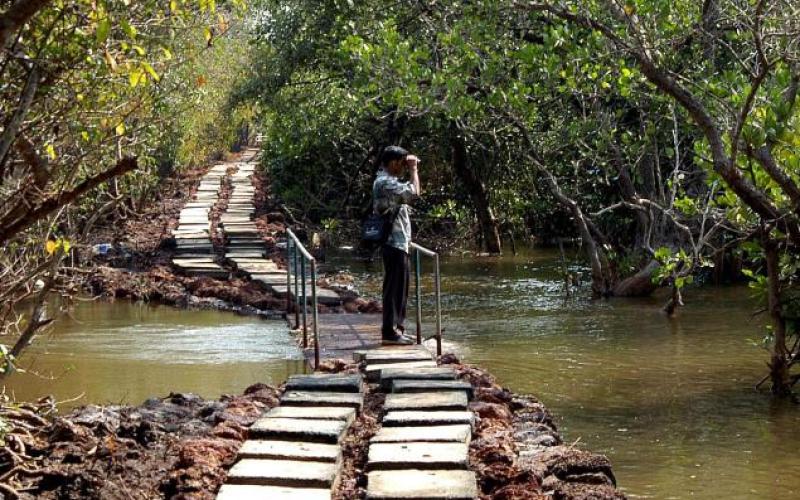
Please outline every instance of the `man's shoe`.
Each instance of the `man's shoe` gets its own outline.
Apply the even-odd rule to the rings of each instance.
[[[411,345],[416,342],[412,339],[403,335],[394,335],[394,336],[382,338],[382,345]]]

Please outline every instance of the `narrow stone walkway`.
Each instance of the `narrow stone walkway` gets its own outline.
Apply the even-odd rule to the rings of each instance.
[[[272,291],[274,286],[287,283],[287,272],[278,268],[277,264],[266,257],[264,242],[254,220],[256,212],[255,199],[256,192],[253,182],[253,176],[256,166],[255,162],[240,165],[239,169],[231,177],[231,183],[232,189],[227,208],[220,218],[220,222],[225,242],[225,257],[237,270],[246,274],[253,280],[259,282]]]
[[[340,479],[342,464],[341,440],[362,408],[364,399],[362,379],[361,375],[315,374],[293,376],[289,378],[279,406],[269,411],[249,429],[249,436],[240,449],[237,462],[229,472],[227,480],[218,493],[217,500],[253,500],[257,499],[286,500],[329,500]]]
[[[228,164],[220,164],[211,168],[202,178],[192,200],[180,211],[178,226],[172,233],[176,243],[176,251],[173,260],[173,265],[184,274],[191,276],[201,275],[219,278],[226,278],[229,274],[215,262],[213,245],[211,237],[211,211],[219,199],[222,186],[227,174]]]
[[[255,169],[258,150],[249,149],[244,154],[249,159],[242,162],[228,162],[215,165],[202,177],[192,201],[186,204],[180,213],[178,226],[173,233],[176,243],[176,253],[172,260],[174,267],[187,276],[205,276],[221,279],[229,278],[230,271],[220,266],[216,259],[212,230],[212,209],[219,203],[223,186],[229,178],[233,186],[226,214],[232,216],[241,212],[251,219],[254,214],[253,195],[253,188],[247,189],[242,183],[249,185],[249,179]],[[263,257],[263,242],[258,238],[247,240],[248,245],[242,249],[258,251],[259,257]],[[229,231],[234,232],[239,228],[231,227]],[[250,222],[257,237],[254,223]],[[235,170],[231,175],[227,174],[230,169]]]
[[[468,408],[474,389],[467,381],[457,380],[455,369],[447,366],[438,366],[431,353],[423,346],[408,346],[357,351],[353,356],[365,374],[316,374],[291,376],[287,382],[278,407],[272,409],[252,425],[225,483],[218,493],[217,500],[294,499],[329,500],[339,485],[343,468],[342,443],[349,427],[364,408],[366,396],[374,409],[376,393],[385,392],[385,401],[377,413],[382,419],[381,426],[369,441],[366,471],[366,498],[377,500],[403,499],[414,500],[464,500],[478,498],[476,474],[469,469],[469,448],[474,426],[474,414]]]
[[[469,448],[474,422],[473,413],[467,409],[474,389],[468,382],[457,380],[455,371],[449,367],[439,367],[428,350],[420,346],[396,348],[384,348],[354,353],[355,360],[362,363],[368,380],[377,383],[380,390],[387,393],[384,405],[382,426],[370,441],[368,461],[367,499],[381,500],[400,499],[431,500],[450,500],[473,499],[478,496],[475,473],[469,470]]]

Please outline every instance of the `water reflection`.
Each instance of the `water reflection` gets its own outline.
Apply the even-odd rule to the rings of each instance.
[[[684,295],[687,305],[676,320],[666,319],[660,310],[667,297],[591,302],[585,291],[565,301],[559,274],[560,264],[555,252],[531,251],[514,257],[469,259],[451,258],[443,261],[443,283],[446,338],[458,344],[463,358],[488,368],[505,384],[517,391],[536,394],[555,412],[566,440],[610,455],[621,487],[633,498],[800,498],[800,433],[800,407],[775,401],[753,391],[753,384],[764,375],[766,354],[750,342],[763,336],[763,319],[751,317],[754,306],[745,287],[691,289]],[[343,255],[335,259],[335,267],[347,267],[359,277],[362,290],[377,296],[379,267],[369,269]],[[432,311],[432,297],[428,292],[423,298],[425,310]],[[422,285],[432,291],[430,277]]]

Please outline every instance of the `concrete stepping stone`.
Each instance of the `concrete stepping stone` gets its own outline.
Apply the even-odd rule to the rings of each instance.
[[[250,219],[248,213],[243,211],[240,215],[227,212],[226,214],[222,215],[220,219],[222,224],[226,229],[231,231],[248,229],[257,230],[257,227],[252,219]]]
[[[393,393],[386,396],[384,407],[386,411],[442,411],[463,410],[467,410],[468,400],[466,394],[462,392],[428,392],[422,393],[397,394]]]
[[[282,460],[313,461],[335,463],[341,459],[341,447],[336,444],[328,444],[305,442],[293,442],[269,440],[247,440],[243,444],[238,453],[239,458],[252,458]]]
[[[334,393],[324,392],[318,393],[314,392],[294,391],[290,391],[283,394],[280,399],[282,405],[293,406],[333,406],[353,408],[360,412],[363,404],[363,394],[357,393]]]
[[[376,443],[370,445],[368,455],[368,470],[402,470],[406,469],[429,470],[466,470],[468,466],[468,445],[464,443],[410,442],[406,443]]]
[[[392,382],[396,380],[455,380],[456,376],[455,370],[449,367],[437,367],[435,368],[419,368],[415,369],[397,368],[387,368],[381,370],[381,389],[387,392],[391,390]]]
[[[331,491],[328,489],[304,488],[299,488],[268,486],[247,485],[225,484],[221,488],[216,498],[218,500],[331,500]]]
[[[348,393],[357,393],[362,391],[362,378],[358,375],[322,374],[313,374],[311,375],[291,375],[286,383],[286,391],[322,391]]]
[[[225,253],[226,258],[230,259],[236,262],[236,260],[241,258],[245,259],[260,258],[264,258],[264,251],[258,252],[245,252],[236,250],[238,251],[235,251]]]
[[[258,281],[268,287],[279,286],[286,283],[286,275],[268,274],[251,274],[250,278],[254,281]]]
[[[385,369],[396,369],[400,368],[410,370],[424,368],[436,368],[437,366],[436,362],[432,360],[428,360],[426,361],[420,361],[400,363],[382,364],[375,364],[366,366],[365,371],[366,376],[369,381],[378,381],[381,377],[382,371]]]
[[[474,423],[474,414],[470,411],[393,411],[386,414],[383,419],[382,423],[384,427],[413,426],[413,427],[424,426],[451,425],[464,424],[472,426]]]
[[[260,263],[248,263],[238,264],[237,262],[237,267],[251,274],[262,274],[267,275],[272,273],[277,274],[283,274],[285,278],[285,271],[281,273],[278,269],[277,265],[270,261],[265,260]]]
[[[259,459],[243,459],[234,465],[228,473],[228,482],[232,484],[241,484],[313,488],[333,488],[339,468],[337,464],[318,462]]]
[[[209,235],[204,235],[197,237],[188,236],[182,235],[175,235],[176,244],[191,245],[201,245],[209,242]]]
[[[318,303],[326,305],[337,305],[341,303],[341,299],[337,293],[328,289],[317,287],[317,295]],[[273,287],[274,293],[280,297],[285,297],[287,292],[287,288],[284,284],[283,286],[277,286]],[[307,288],[308,302],[312,302],[311,292],[310,288]],[[291,296],[294,296],[293,292]]]
[[[462,380],[407,380],[397,379],[392,382],[392,393],[410,393],[433,392],[438,392],[461,391],[465,392],[469,400],[472,400],[474,393],[474,389],[470,383]]]
[[[201,239],[205,241],[209,240],[209,229],[203,229],[198,231],[196,230],[177,230],[173,232],[173,235],[176,240]]]
[[[333,444],[338,444],[347,427],[347,422],[340,420],[321,420],[265,417],[256,421],[249,429],[248,437],[256,439],[263,439]]]
[[[216,264],[211,256],[203,256],[201,257],[183,257],[173,258],[173,263],[177,265],[185,265],[189,266],[199,264],[204,264],[216,266]]]
[[[473,500],[478,497],[475,473],[470,471],[452,470],[434,471],[405,470],[401,471],[375,471],[368,474],[367,500]]]
[[[278,266],[271,260],[266,258],[262,255],[255,255],[251,256],[236,256],[234,261],[237,265],[260,264],[264,263],[268,264],[272,264]]]
[[[352,423],[356,415],[355,408],[328,406],[309,407],[303,406],[278,406],[266,413],[265,417],[278,418],[308,419],[313,420],[337,420],[344,421],[348,426]]]
[[[383,352],[401,354],[411,354],[422,351],[423,352],[429,352],[425,346],[415,344],[413,345],[383,346],[376,349],[371,349],[355,350],[353,353],[353,358],[355,362],[361,362],[365,360],[368,353]]]
[[[389,351],[388,351],[379,350],[365,353],[364,359],[368,365],[375,364],[390,364],[421,361],[428,361],[433,359],[431,353],[426,350]]]
[[[183,269],[202,270],[217,270],[222,268],[218,265],[212,261],[208,261],[204,262],[198,260],[193,262],[178,262],[172,261],[176,266]]]
[[[382,427],[371,439],[370,443],[394,443],[417,442],[452,442],[469,443],[471,439],[472,429],[469,425],[463,424],[457,425],[430,426],[424,427]]]
[[[246,238],[231,238],[229,237],[226,242],[229,247],[233,246],[237,246],[239,247],[243,246],[264,247],[265,243],[260,237]]]

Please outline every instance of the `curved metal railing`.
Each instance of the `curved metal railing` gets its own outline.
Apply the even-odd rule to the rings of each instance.
[[[314,369],[319,370],[320,356],[317,288],[317,262],[292,230],[287,228],[287,281],[286,308],[287,320],[291,315],[294,302],[294,328],[299,330],[302,326],[303,348],[307,349],[309,345],[308,331],[307,267],[310,271],[311,303],[314,352]],[[442,355],[441,283],[440,258],[438,253],[412,242],[409,247],[413,252],[415,275],[415,297],[416,335],[417,345],[422,343],[421,262],[421,256],[431,257],[434,265],[435,321],[435,334],[430,337],[436,340],[436,356]]]
[[[294,295],[295,311],[295,329],[299,329],[301,317],[300,304],[302,304],[302,320],[303,348],[308,349],[308,303],[306,275],[306,262],[310,268],[310,274],[314,351],[314,369],[318,371],[320,362],[318,316],[317,277],[316,259],[311,255],[291,229],[287,228],[287,281],[286,306],[287,320],[290,316],[292,308],[292,296]],[[292,284],[294,284],[294,294],[292,292]],[[301,300],[298,303],[298,296]]]
[[[438,253],[412,242],[409,247],[413,250],[413,254],[415,273],[415,288],[416,328],[417,344],[422,344],[422,317],[421,294],[421,255],[432,257],[434,264],[435,314],[435,323],[436,327],[435,334],[432,338],[436,338],[437,356],[441,356],[442,352],[442,331],[441,308],[441,286],[440,259]]]

